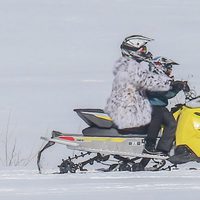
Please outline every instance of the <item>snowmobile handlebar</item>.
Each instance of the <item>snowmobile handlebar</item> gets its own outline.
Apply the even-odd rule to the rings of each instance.
[[[185,97],[185,101],[189,102],[190,101],[194,100],[200,97],[200,96],[197,96],[196,91],[191,89],[190,88],[187,81],[182,81],[183,87],[182,89],[184,93]]]
[[[190,92],[184,92],[185,96],[185,99],[187,102],[200,98],[200,94],[199,96],[197,96],[195,91],[193,90],[188,91]]]

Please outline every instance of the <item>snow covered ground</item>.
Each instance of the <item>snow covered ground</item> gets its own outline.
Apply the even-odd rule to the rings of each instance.
[[[41,146],[40,136],[49,136],[53,129],[65,132],[80,132],[84,124],[73,111],[74,108],[103,108],[110,91],[113,77],[112,72],[113,65],[120,55],[120,45],[125,37],[134,34],[140,34],[156,39],[149,44],[149,49],[155,55],[162,55],[171,58],[180,63],[180,67],[175,68],[175,74],[178,78],[186,80],[189,78],[191,85],[200,91],[198,82],[199,70],[198,64],[200,48],[200,29],[198,25],[200,20],[200,0],[139,0],[42,0],[0,0],[0,7],[0,92],[1,96],[0,107],[0,119],[1,149],[5,149],[0,154],[1,158],[5,161],[6,140],[9,156],[15,143],[16,154],[21,154],[21,158],[33,157]]]
[[[81,121],[73,112],[73,108],[103,108],[110,91],[112,82],[112,65],[120,55],[119,47],[124,37],[134,34],[139,34],[156,39],[148,46],[154,55],[161,55],[171,58],[180,63],[180,67],[175,68],[175,76],[180,79],[189,80],[192,87],[200,92],[199,81],[200,69],[198,65],[199,60],[200,44],[199,36],[200,32],[200,0],[76,0],[0,0],[0,111],[0,198],[4,200],[32,199],[36,200],[45,199],[94,199],[98,200],[107,199],[121,200],[122,198],[131,199],[165,200],[172,199],[199,199],[200,189],[200,175],[199,170],[188,171],[183,166],[180,171],[146,172],[131,173],[127,172],[105,173],[72,174],[60,175],[46,173],[41,175],[36,171],[36,159],[37,153],[41,146],[40,136],[49,136],[53,129],[66,132],[79,132],[84,125]],[[50,168],[49,160],[56,166],[62,155],[68,153],[64,147],[51,148],[45,155],[45,167]],[[12,160],[14,164],[21,164],[25,161],[30,160],[29,167],[25,168],[4,167]]]
[[[117,172],[101,173],[97,172],[77,174],[66,174],[62,175],[56,174],[38,174],[36,170],[18,169],[2,169],[0,172],[0,198],[4,200],[19,200],[23,199],[36,200],[40,200],[44,199],[53,200],[57,199],[62,200],[66,199],[75,200],[85,199],[90,200],[114,199],[117,200],[125,199],[129,200],[133,199],[164,200],[173,200],[177,199],[186,200],[190,199],[195,200],[199,200],[200,188],[200,175],[199,170],[195,170],[189,171],[185,169],[178,171],[145,172]]]

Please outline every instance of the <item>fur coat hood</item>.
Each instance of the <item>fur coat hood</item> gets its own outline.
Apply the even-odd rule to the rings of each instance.
[[[113,71],[114,77],[111,94],[107,101],[105,112],[112,118],[114,123],[118,126],[119,129],[138,127],[146,125],[150,123],[151,117],[151,107],[148,99],[145,93],[146,90],[153,91],[166,91],[170,89],[170,85],[171,79],[164,74],[157,74],[150,72],[147,63],[139,63],[129,58],[121,57],[116,63]]]

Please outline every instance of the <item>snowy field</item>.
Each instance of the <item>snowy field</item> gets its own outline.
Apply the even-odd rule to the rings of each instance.
[[[200,48],[200,29],[198,25],[200,21],[200,0],[194,0],[121,0],[16,0],[0,0],[0,6],[0,92],[1,96],[0,105],[0,134],[1,138],[0,145],[3,150],[0,154],[0,164],[5,165],[5,159],[6,147],[9,157],[15,144],[15,152],[22,159],[31,157],[33,161],[41,144],[40,136],[49,136],[52,130],[67,132],[80,132],[85,125],[72,110],[76,108],[104,108],[106,100],[110,93],[113,76],[112,71],[113,65],[120,55],[120,45],[125,37],[134,34],[140,34],[156,39],[149,44],[149,49],[155,56],[160,55],[171,58],[181,64],[174,72],[176,78],[189,81],[191,87],[200,92],[199,81],[199,68],[198,64]]]
[[[112,199],[117,200],[125,199],[164,200],[174,199],[189,200],[196,200],[200,198],[200,170],[188,170],[183,166],[179,171],[145,172],[138,172],[132,173],[126,172],[104,173],[72,174],[61,175],[48,173],[38,174],[36,167],[36,161],[37,153],[41,147],[42,143],[39,136],[50,136],[52,129],[67,132],[80,132],[84,124],[73,112],[73,108],[103,108],[110,92],[112,81],[112,68],[114,63],[120,55],[119,46],[125,37],[135,34],[139,34],[156,39],[149,46],[149,50],[155,55],[162,55],[175,60],[181,65],[174,70],[175,78],[189,81],[190,86],[200,92],[199,78],[200,70],[199,65],[200,39],[200,0],[195,0],[0,0],[0,112],[0,200],[19,200],[23,199],[36,200],[48,199],[75,200],[83,199],[90,200]],[[52,147],[44,156],[45,168],[51,170],[51,166],[55,167],[63,156],[69,153],[64,147]],[[15,168],[14,165],[21,165]]]
[[[0,198],[3,200],[19,200],[23,199],[36,200],[48,199],[49,200],[64,200],[68,199],[73,200],[82,200],[80,199],[92,200],[113,199],[118,200],[125,199],[129,200],[133,199],[152,200],[189,200],[187,199],[195,200],[199,200],[200,188],[200,174],[199,170],[193,170],[189,171],[184,169],[177,171],[147,172],[137,172],[133,173],[129,172],[114,172],[104,173],[94,172],[86,174],[66,174],[62,175],[54,174],[38,174],[36,170],[18,169],[2,169],[0,172]]]

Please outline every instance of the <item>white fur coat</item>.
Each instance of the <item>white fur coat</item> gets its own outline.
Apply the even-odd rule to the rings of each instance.
[[[137,62],[128,58],[122,57],[117,62],[113,72],[114,76],[114,79],[112,87],[112,91],[110,96],[107,101],[106,107],[105,108],[105,112],[112,118],[114,123],[118,126],[119,130],[120,129],[144,126],[149,123],[151,119],[151,107],[149,102],[145,94],[145,90],[156,91],[166,91],[170,89],[170,79],[164,74],[156,74],[149,71],[147,64],[143,62],[140,64]]]

